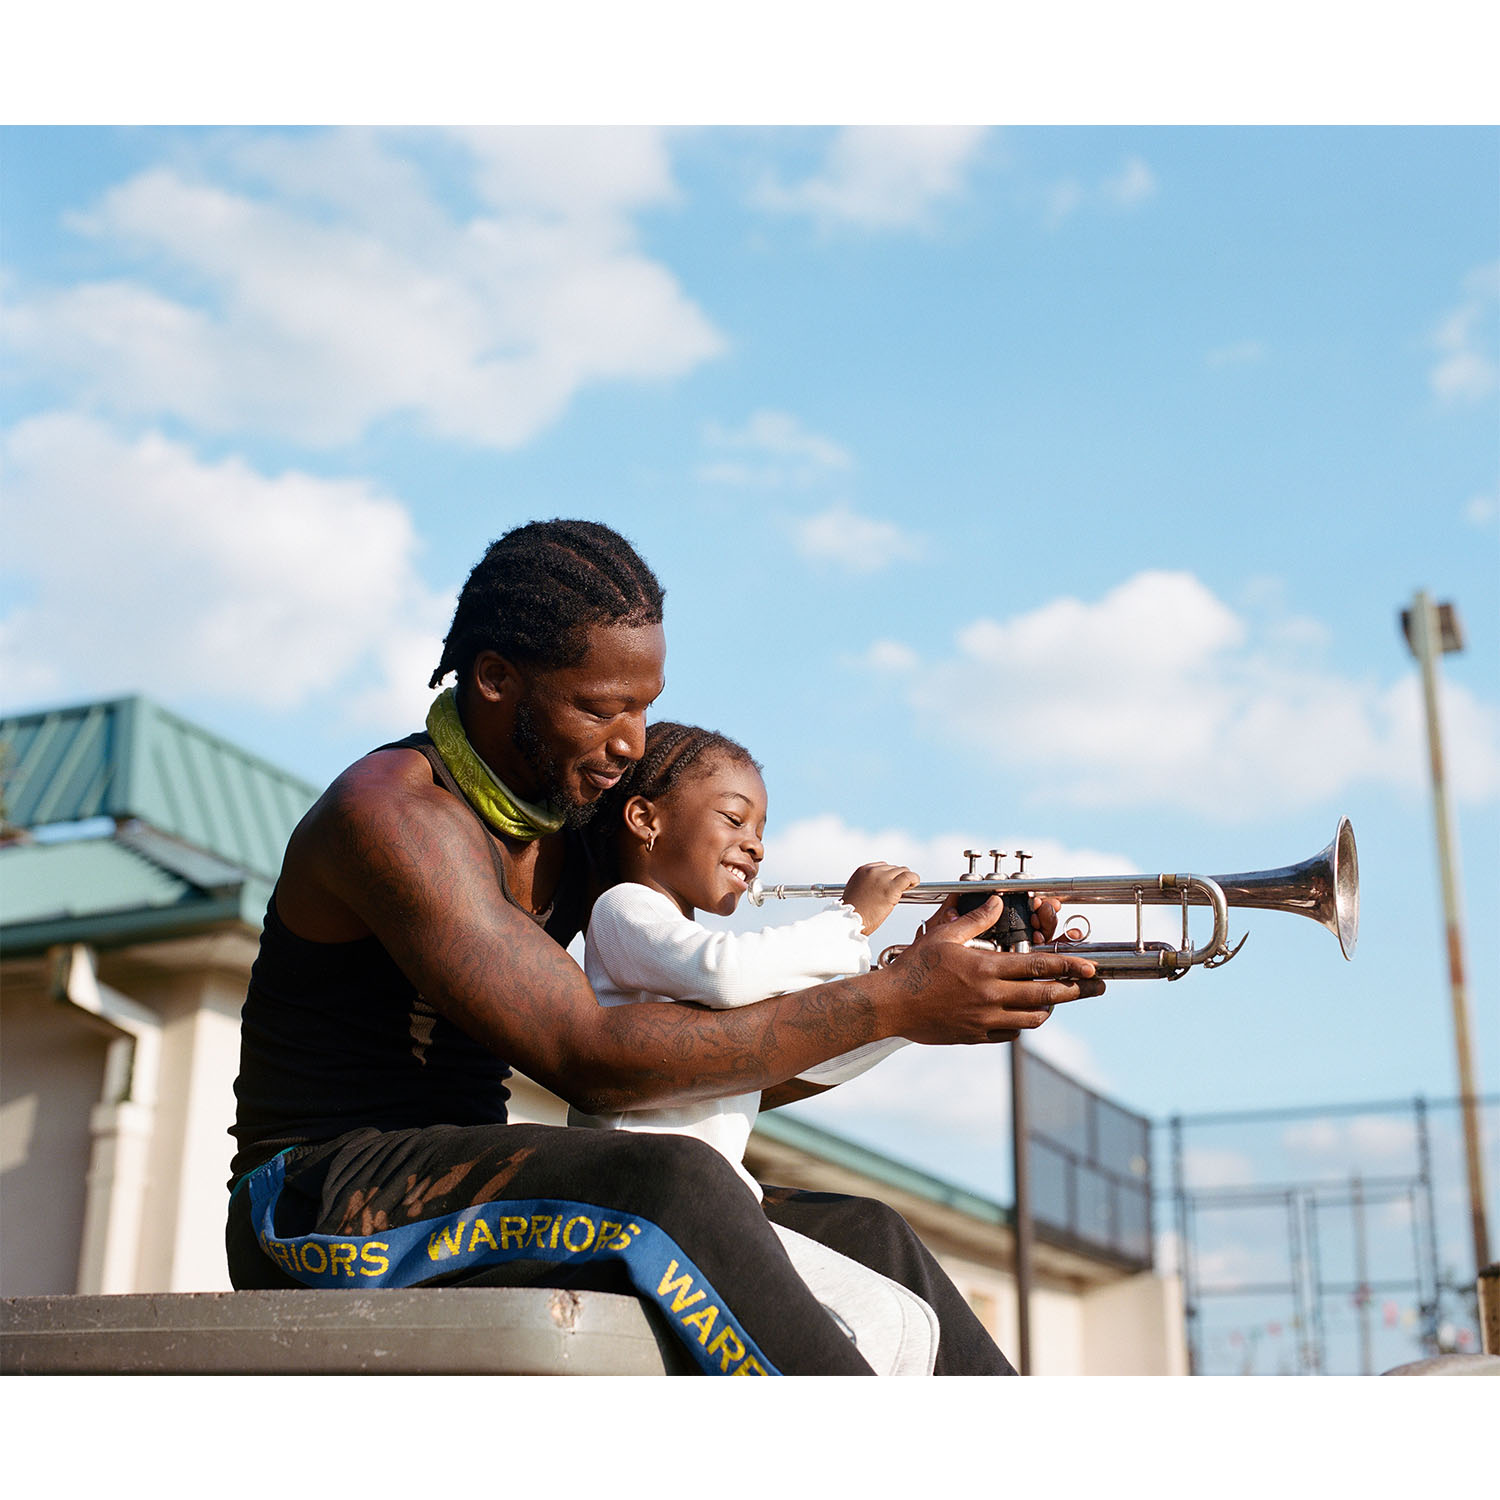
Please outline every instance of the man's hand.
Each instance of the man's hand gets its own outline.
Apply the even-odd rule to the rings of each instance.
[[[873,863],[862,866],[853,873],[843,892],[843,901],[860,913],[863,934],[869,936],[887,919],[898,903],[901,893],[920,882],[917,874],[908,868],[884,863]]]
[[[1033,931],[1038,942],[1080,942],[1085,935],[1083,928],[1072,927],[1060,934],[1056,934],[1056,922],[1062,904],[1057,898],[1038,895],[1033,895],[1031,901]]]
[[[934,1045],[1012,1041],[1019,1032],[1042,1025],[1056,1004],[1104,993],[1104,982],[1095,978],[1094,964],[1080,956],[1061,953],[1007,954],[963,946],[998,920],[1001,898],[993,895],[982,907],[961,916],[946,902],[911,946],[898,957],[889,972],[901,982],[900,1014],[895,1033],[918,1043]]]
[[[1053,897],[1034,895],[1030,901],[1034,941],[1040,943],[1081,941],[1085,935],[1083,928],[1071,927],[1061,934],[1056,933],[1056,923],[1062,902]],[[957,917],[957,897],[950,895],[919,931],[937,930]]]

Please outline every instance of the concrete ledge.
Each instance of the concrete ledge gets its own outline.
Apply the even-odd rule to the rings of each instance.
[[[539,1288],[453,1288],[365,1291],[292,1291],[32,1297],[0,1300],[0,1374],[368,1374],[651,1375],[693,1373],[685,1355],[647,1307],[631,1296]]]

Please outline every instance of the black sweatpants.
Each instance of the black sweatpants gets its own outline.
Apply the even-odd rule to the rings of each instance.
[[[870,1374],[870,1368],[797,1275],[767,1217],[905,1284],[933,1307],[941,1326],[937,1374],[1014,1373],[960,1296],[902,1218],[870,1199],[770,1189],[764,1211],[720,1154],[693,1137],[527,1125],[486,1125],[383,1132],[367,1129],[283,1154],[242,1180],[231,1200],[226,1236],[231,1281],[238,1288],[306,1286],[349,1289],[426,1285],[560,1286],[633,1293],[657,1308],[701,1372],[717,1374]]]

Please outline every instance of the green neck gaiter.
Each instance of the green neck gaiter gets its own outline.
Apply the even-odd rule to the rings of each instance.
[[[443,761],[471,805],[492,828],[508,838],[527,841],[558,831],[563,825],[565,817],[548,806],[541,807],[525,802],[504,786],[474,750],[465,733],[458,712],[454,688],[447,688],[437,696],[427,714],[426,727]]]

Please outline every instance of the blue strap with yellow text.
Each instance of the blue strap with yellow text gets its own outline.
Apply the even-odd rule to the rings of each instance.
[[[570,1200],[538,1199],[490,1202],[384,1231],[378,1236],[277,1236],[274,1226],[275,1209],[285,1177],[285,1160],[279,1155],[250,1174],[244,1183],[250,1194],[252,1219],[262,1251],[298,1283],[321,1289],[415,1286],[457,1270],[518,1260],[543,1260],[569,1265],[602,1258],[621,1261],[636,1292],[659,1308],[699,1368],[706,1374],[775,1375],[780,1373],[730,1313],[724,1301],[670,1236],[649,1220],[607,1216],[613,1211]]]

